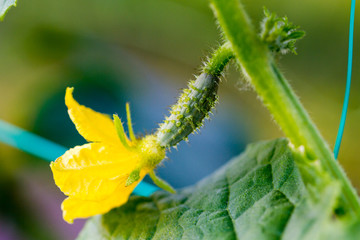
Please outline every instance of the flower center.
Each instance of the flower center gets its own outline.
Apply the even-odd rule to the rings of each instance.
[[[138,146],[139,152],[141,155],[142,163],[140,164],[146,167],[153,168],[158,164],[165,158],[166,149],[163,147],[161,147],[155,135],[149,135],[147,136],[146,136],[142,139],[141,140]]]

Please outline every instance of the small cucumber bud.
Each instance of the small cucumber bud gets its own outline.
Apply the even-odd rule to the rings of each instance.
[[[264,8],[264,12],[265,16],[262,22],[261,26],[261,30],[260,37],[269,47],[269,49],[275,53],[287,54],[289,52],[296,54],[296,50],[295,45],[296,41],[304,37],[305,33],[304,31],[299,30],[298,31],[299,27],[288,21],[287,17],[281,17],[283,18],[278,17],[275,13],[271,13],[268,9]]]
[[[186,140],[188,135],[200,128],[203,124],[204,118],[208,117],[210,112],[215,105],[218,99],[217,90],[218,90],[219,78],[207,73],[203,73],[194,81],[190,81],[187,89],[185,89],[179,98],[177,104],[171,107],[170,116],[161,124],[156,134],[158,141],[162,147],[168,147],[175,146],[182,140]]]

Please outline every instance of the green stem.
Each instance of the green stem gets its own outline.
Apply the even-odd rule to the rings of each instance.
[[[342,200],[347,206],[351,213],[360,216],[360,203],[357,195],[349,180],[340,166],[335,160],[333,154],[306,112],[295,94],[286,80],[282,75],[275,65],[273,58],[265,44],[261,42],[249,20],[239,0],[211,0],[213,10],[226,37],[229,41],[234,52],[235,56],[243,71],[255,89],[265,105],[269,110],[286,135],[296,147],[303,145],[307,155],[312,159],[319,159],[324,169],[328,171],[331,176],[341,182],[342,186]]]
[[[175,192],[176,194],[176,190],[173,189],[170,184],[165,181],[159,177],[157,176],[156,175],[154,171],[153,170],[149,172],[149,175],[153,181],[155,185],[156,185],[162,189],[169,192],[174,194]]]
[[[233,51],[229,42],[226,42],[217,49],[204,65],[203,72],[211,75],[215,77],[219,77],[222,73],[224,69],[227,64],[234,56]]]

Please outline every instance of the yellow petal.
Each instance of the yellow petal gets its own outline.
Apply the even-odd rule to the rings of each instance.
[[[102,214],[107,212],[113,208],[118,207],[126,203],[130,195],[136,186],[144,177],[149,171],[143,170],[140,174],[140,179],[132,185],[125,187],[125,183],[123,180],[118,186],[115,190],[108,198],[98,201],[83,200],[71,196],[64,200],[62,204],[63,216],[64,220],[72,224],[74,218],[85,218],[99,214]]]
[[[112,120],[107,115],[96,112],[91,109],[79,104],[73,97],[73,88],[66,88],[65,103],[67,106],[69,115],[72,121],[75,125],[77,130],[87,141],[92,142],[106,142],[110,144],[119,144],[119,140]]]
[[[99,201],[108,198],[117,189],[122,185],[125,187],[125,182],[129,175],[138,165],[140,161],[140,157],[138,153],[124,148],[119,149],[114,146],[101,143],[90,143],[82,146],[78,146],[69,150],[50,165],[56,185],[67,195],[71,197],[84,200]]]

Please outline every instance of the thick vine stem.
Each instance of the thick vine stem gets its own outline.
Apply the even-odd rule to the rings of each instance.
[[[333,155],[328,146],[304,109],[299,100],[286,80],[275,65],[273,58],[265,44],[261,42],[249,20],[239,0],[210,0],[212,8],[227,39],[230,43],[236,58],[242,70],[262,100],[286,135],[295,147],[304,146],[307,156],[311,159],[319,159],[322,166],[331,176],[342,184],[342,192],[341,199],[347,213],[360,217],[360,203],[357,194],[343,170],[335,160]]]

